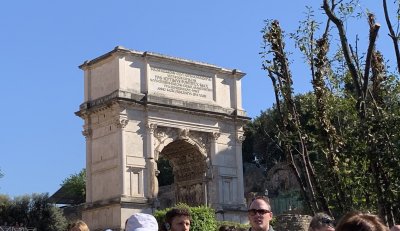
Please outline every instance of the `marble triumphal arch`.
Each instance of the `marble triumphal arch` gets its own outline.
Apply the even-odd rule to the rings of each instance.
[[[89,223],[91,229],[110,228],[117,231],[124,227],[125,220],[135,212],[151,212],[160,205],[158,198],[159,190],[157,176],[160,172],[157,168],[157,162],[160,157],[167,159],[172,167],[174,182],[172,186],[175,202],[184,202],[191,205],[205,204],[214,208],[219,219],[232,220],[244,222],[246,209],[243,188],[242,158],[243,124],[249,119],[242,108],[241,95],[241,79],[245,74],[235,69],[231,70],[204,63],[196,62],[152,53],[129,50],[122,47],[117,47],[113,50],[92,60],[84,62],[80,67],[84,72],[84,101],[76,114],[84,120],[83,134],[86,138],[86,167],[87,173],[86,202],[82,218]]]

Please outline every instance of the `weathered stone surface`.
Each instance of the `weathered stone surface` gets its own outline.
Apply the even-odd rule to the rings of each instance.
[[[185,202],[192,205],[206,204],[224,213],[224,219],[245,222],[246,207],[244,198],[241,148],[243,140],[243,125],[248,119],[242,107],[241,96],[241,79],[245,74],[237,70],[231,70],[204,63],[197,62],[151,53],[130,50],[117,46],[114,50],[95,59],[84,63],[80,67],[84,72],[84,101],[76,114],[84,120],[83,132],[86,142],[87,195],[83,218],[93,230],[107,228],[118,230],[124,227],[125,221],[134,212],[152,212],[156,207],[176,202]],[[168,192],[159,189],[156,175],[160,174],[156,162],[160,156],[167,158],[172,164],[175,181]],[[174,195],[173,200],[157,200],[161,190],[163,194]]]
[[[303,215],[287,213],[288,214],[282,214],[278,216],[275,224],[274,229],[277,231],[307,231],[312,218],[311,216],[307,215]]]

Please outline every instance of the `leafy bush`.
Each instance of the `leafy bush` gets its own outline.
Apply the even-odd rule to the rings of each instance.
[[[249,224],[242,224],[237,222],[227,221],[219,221],[218,223],[218,227],[226,226],[231,227],[233,227],[238,230],[247,230],[251,227],[250,226]]]
[[[157,210],[154,214],[160,226],[164,224],[165,220],[165,216],[167,212],[171,209],[176,208],[183,208],[188,209],[191,215],[192,220],[191,222],[191,226],[190,230],[193,231],[213,231],[217,230],[218,224],[217,226],[217,222],[215,218],[215,212],[212,208],[204,206],[191,207],[185,204],[180,203],[175,206],[176,207],[171,208],[167,208],[163,210]]]

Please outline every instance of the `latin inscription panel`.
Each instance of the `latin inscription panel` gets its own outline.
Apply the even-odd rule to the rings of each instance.
[[[150,77],[149,89],[151,93],[158,95],[174,98],[182,98],[186,100],[203,101],[213,101],[213,86],[211,77],[189,73],[182,72],[166,69],[155,67],[150,67],[151,72]]]

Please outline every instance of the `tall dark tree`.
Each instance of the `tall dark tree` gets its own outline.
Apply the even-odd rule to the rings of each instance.
[[[369,31],[366,54],[360,57],[357,44],[353,45],[348,41],[345,24],[346,16],[353,14],[357,1],[345,1],[323,0],[322,5],[326,18],[320,39],[315,35],[322,24],[314,21],[312,9],[297,31],[292,34],[297,46],[304,55],[310,66],[310,79],[313,85],[313,107],[307,100],[308,106],[303,107],[296,103],[293,94],[293,82],[287,55],[285,51],[284,34],[277,21],[267,21],[262,33],[265,44],[261,53],[264,61],[263,66],[271,80],[275,91],[278,135],[275,142],[280,148],[286,160],[291,166],[300,183],[304,196],[312,213],[321,210],[333,214],[340,214],[353,209],[367,209],[377,213],[390,225],[400,221],[400,194],[398,190],[400,183],[399,149],[400,123],[400,95],[399,78],[389,72],[383,54],[377,50],[375,45],[380,27],[372,13],[368,12],[364,22]],[[392,28],[388,15],[386,1],[383,2],[388,29]],[[329,52],[334,38],[341,42],[334,52]],[[394,40],[394,54],[398,54],[397,44]],[[391,29],[391,39],[397,36]],[[302,108],[308,110],[309,113],[302,113]],[[271,125],[270,130],[276,129]]]
[[[301,125],[299,113],[294,100],[293,84],[292,75],[289,69],[289,63],[285,51],[284,35],[277,20],[267,22],[263,32],[263,36],[265,44],[262,54],[265,59],[263,67],[267,72],[273,84],[278,114],[278,125],[280,133],[280,143],[286,160],[291,168],[299,183],[301,190],[311,212],[314,213],[322,209],[329,213],[331,212],[324,196],[316,175],[314,167],[310,159],[307,137]],[[267,59],[268,55],[272,55],[272,60]]]

